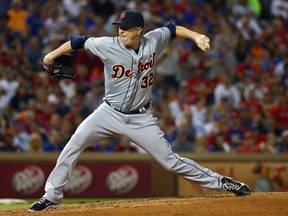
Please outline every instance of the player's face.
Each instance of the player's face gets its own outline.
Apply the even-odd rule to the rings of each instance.
[[[142,33],[142,28],[140,27],[135,27],[121,26],[120,24],[118,31],[120,38],[125,46],[128,48],[137,49],[139,48],[140,41],[140,37]]]

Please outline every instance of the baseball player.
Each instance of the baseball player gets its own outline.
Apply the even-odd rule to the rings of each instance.
[[[90,51],[104,62],[105,96],[103,103],[81,123],[61,153],[54,168],[46,182],[44,196],[30,206],[29,211],[41,211],[60,206],[63,201],[63,187],[67,182],[80,155],[86,148],[103,138],[121,134],[127,137],[154,157],[164,168],[181,176],[190,181],[196,182],[201,186],[210,189],[220,189],[229,191],[239,196],[250,195],[250,189],[246,184],[239,182],[203,167],[192,160],[181,157],[173,152],[170,145],[164,138],[164,134],[159,127],[157,119],[153,115],[151,104],[151,95],[157,57],[167,46],[171,38],[178,37],[193,40],[201,50],[206,51],[210,48],[208,37],[180,26],[169,23],[162,27],[151,31],[143,35],[144,20],[142,14],[133,10],[127,10],[121,13],[119,20],[113,23],[118,26],[118,37],[90,37],[72,35],[71,39],[55,50],[47,54],[43,59],[44,68],[49,69],[49,65],[53,65],[54,60],[60,56],[83,48]]]

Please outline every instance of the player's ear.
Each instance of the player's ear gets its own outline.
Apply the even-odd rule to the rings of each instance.
[[[142,34],[143,30],[143,28],[141,27],[136,28],[138,29],[138,30],[137,34],[140,35]]]

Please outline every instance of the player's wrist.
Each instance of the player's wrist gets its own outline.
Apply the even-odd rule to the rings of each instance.
[[[42,60],[44,64],[49,65],[53,64],[54,60],[55,59],[51,57],[51,54],[48,54],[44,56]]]

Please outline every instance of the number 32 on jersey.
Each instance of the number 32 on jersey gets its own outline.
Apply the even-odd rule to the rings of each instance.
[[[150,86],[152,86],[153,82],[154,75],[151,71],[151,73],[143,77],[141,81],[141,85],[140,85],[142,89],[146,88]]]

